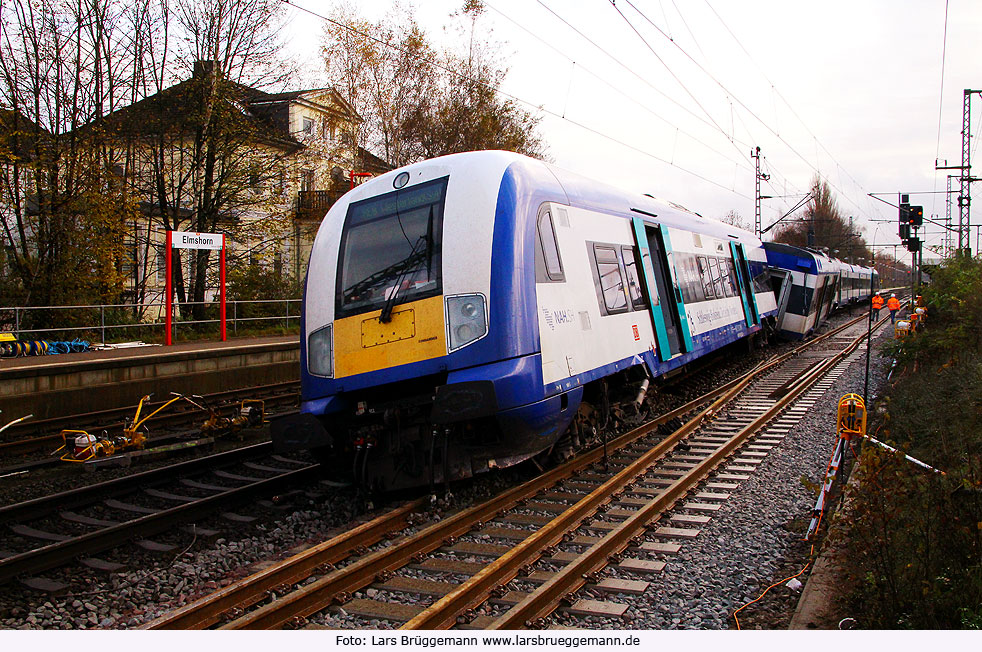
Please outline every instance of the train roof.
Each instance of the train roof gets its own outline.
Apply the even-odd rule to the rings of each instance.
[[[782,268],[791,269],[799,269],[813,273],[829,273],[839,270],[830,257],[819,251],[782,243],[770,242],[763,243],[769,262],[775,263]]]
[[[551,170],[568,195],[570,204],[599,211],[630,215],[632,213],[654,217],[666,225],[698,232],[725,240],[736,240],[760,244],[760,239],[751,232],[715,219],[705,217],[676,203],[645,194],[633,192],[592,179],[549,164],[544,164]]]
[[[815,273],[830,273],[846,271],[860,274],[869,273],[877,274],[873,268],[849,263],[829,256],[821,251],[806,247],[800,247],[783,243],[765,242],[763,245],[768,256],[768,260],[787,268],[795,267]]]
[[[451,175],[455,167],[465,167],[469,175],[481,174],[498,184],[506,173],[541,182],[543,173],[555,180],[565,195],[569,205],[627,217],[634,215],[653,217],[667,226],[689,230],[726,240],[737,240],[758,247],[761,241],[750,231],[702,216],[676,203],[620,188],[569,171],[551,164],[516,153],[497,150],[483,150],[453,154],[431,159],[393,170],[359,186],[341,200],[338,204],[359,200],[377,184],[388,182],[403,171],[410,171],[419,166],[437,164],[449,168]]]

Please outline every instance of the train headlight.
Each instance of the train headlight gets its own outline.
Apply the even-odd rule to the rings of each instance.
[[[483,295],[474,294],[447,297],[446,302],[448,325],[448,336],[451,352],[459,349],[485,336],[488,330],[486,302]]]
[[[310,374],[318,376],[333,377],[333,347],[332,324],[319,329],[309,336],[307,350],[307,367]]]

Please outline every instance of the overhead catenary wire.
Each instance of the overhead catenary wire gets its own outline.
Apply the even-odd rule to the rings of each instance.
[[[940,149],[942,122],[944,99],[944,83],[946,52],[947,38],[948,8],[949,2],[946,0],[945,4],[944,27],[943,31],[940,80],[937,137],[935,161],[940,158]],[[938,171],[936,168],[934,178],[934,189],[937,190],[938,180]],[[932,212],[936,205],[936,200],[932,202]]]
[[[383,46],[417,58],[422,63],[445,72],[463,80],[482,85],[492,92],[570,124],[616,144],[663,163],[745,199],[753,199],[747,195],[694,171],[635,146],[629,144],[599,130],[568,118],[564,118],[560,113],[550,110],[458,71],[431,59],[413,54],[397,45],[384,40],[288,0],[280,0],[280,2]]]
[[[774,93],[784,104],[801,125],[829,157],[833,162],[840,166],[850,180],[865,194],[865,188],[836,159],[805,123],[785,97],[781,93],[756,62],[739,39],[734,33],[708,0],[703,0],[717,19],[731,37],[759,71]],[[802,155],[789,144],[780,134],[778,130],[772,128],[755,113],[740,102],[752,115],[815,172],[828,181],[826,177]],[[857,208],[862,211],[862,207],[839,187],[829,182],[838,192]],[[874,206],[870,205],[868,210],[873,210]]]
[[[710,151],[731,162],[740,163],[693,134],[683,129],[654,110],[648,105],[641,102],[633,95],[615,86],[601,75],[586,67],[581,63],[576,63],[572,57],[494,6],[485,1],[484,5],[555,53],[571,62],[579,70],[585,72],[602,84],[615,91],[625,99],[676,130]],[[609,58],[667,99],[671,99],[633,71],[625,64],[595,43],[589,42]],[[542,7],[551,13],[568,27],[588,40],[586,36],[545,5],[539,2]],[[749,165],[741,168],[748,172],[753,172]],[[562,116],[565,118],[565,108]]]
[[[693,99],[712,121],[712,118],[708,111],[704,108],[667,65],[660,56],[655,53],[653,48],[634,26],[627,19],[621,11],[617,9],[616,4],[612,2],[612,6],[616,9],[619,15],[631,26],[633,30],[659,61],[679,83],[683,88]],[[717,79],[696,61],[677,43],[666,34],[645,15],[639,10],[628,0],[627,1],[628,5],[634,9],[650,24],[664,36],[670,40],[680,51],[696,65],[720,87],[725,93],[730,94],[730,91]],[[758,116],[738,98],[732,96],[735,100],[769,130],[773,133],[783,142],[810,167],[817,173],[822,176],[819,170],[808,161],[784,140],[775,130],[770,127]],[[749,126],[745,124],[740,117],[741,124],[748,133],[751,133]],[[724,131],[713,121],[717,128],[726,135]],[[792,187],[796,189],[793,183]],[[841,189],[840,192],[844,193]]]
[[[684,17],[675,0],[672,0],[672,3],[690,37],[704,59],[706,55]]]
[[[655,57],[703,112],[709,120],[712,126],[726,137],[736,147],[735,136],[726,133],[725,129],[719,125],[710,113],[657,53],[653,47],[622,12],[612,0],[611,5]],[[720,88],[734,99],[761,123],[780,138],[778,134],[740,100],[731,94],[729,90],[714,76],[710,73],[680,46],[667,34],[656,25],[642,12],[635,7],[631,2],[627,0],[627,4],[639,14],[661,34],[671,41],[682,53],[717,84]],[[818,169],[813,166],[802,156],[798,154],[801,159],[818,173]],[[741,118],[741,123],[749,134],[750,130]],[[797,154],[795,150],[781,138],[789,148]],[[741,153],[746,156],[745,150],[741,151]]]
[[[732,142],[732,140],[727,134],[724,128],[718,124],[711,114],[699,101],[695,96],[655,50],[654,48],[648,41],[623,13],[613,0],[611,0],[611,5],[652,54],[686,93],[696,104],[712,124],[712,125]],[[655,26],[657,30],[674,44],[674,40],[669,37],[663,30]],[[640,13],[629,0],[626,3]],[[641,14],[648,22],[654,25],[644,14]],[[699,63],[693,61],[699,67]]]
[[[581,30],[573,25],[541,0],[537,0],[538,4],[558,20],[624,70],[644,84],[650,89],[678,108],[698,121],[711,128],[718,129],[718,127],[703,117],[665,93],[644,77],[600,45]],[[489,4],[484,4],[513,23],[517,23]],[[751,148],[751,143],[743,141],[736,141],[744,147]],[[545,43],[541,38],[533,34],[534,37]],[[726,131],[721,131],[722,135],[727,136]],[[523,27],[519,26],[525,31],[530,32]],[[563,57],[567,55],[561,53]]]

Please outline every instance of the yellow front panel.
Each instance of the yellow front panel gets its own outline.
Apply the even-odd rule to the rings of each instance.
[[[371,348],[371,347],[403,340],[415,338],[415,310],[409,308],[393,310],[390,321],[384,324],[379,318],[365,319],[361,321],[362,339],[362,348]]]
[[[415,302],[400,305],[392,312],[392,320],[386,324],[379,322],[380,310],[334,321],[335,379],[430,359],[446,355],[446,341],[444,320],[443,297],[437,296]]]

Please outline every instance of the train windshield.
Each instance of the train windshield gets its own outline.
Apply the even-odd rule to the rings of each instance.
[[[342,316],[359,313],[440,294],[442,290],[441,264],[443,212],[448,178],[444,178],[398,190],[352,204],[349,208],[341,238],[337,300],[337,315]]]

